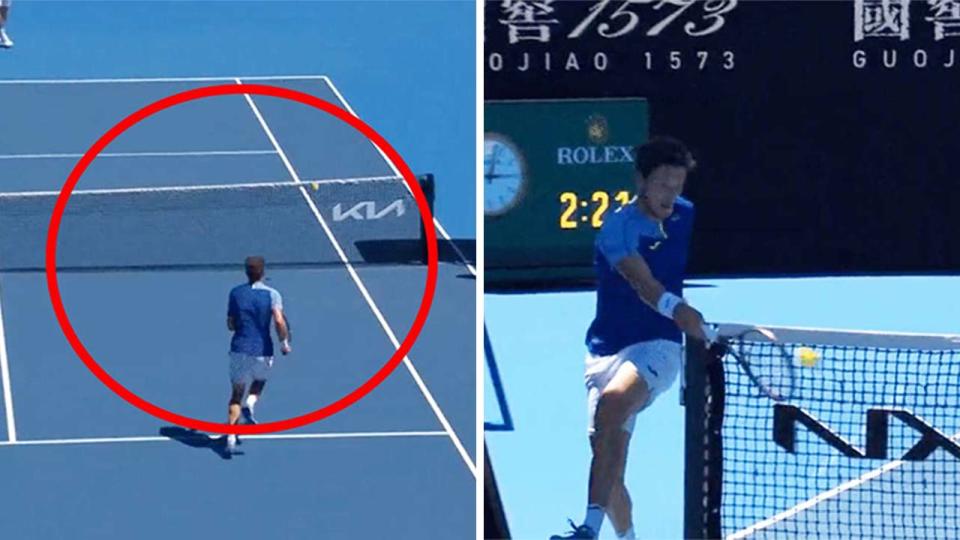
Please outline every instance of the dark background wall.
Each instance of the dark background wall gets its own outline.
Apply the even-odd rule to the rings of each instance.
[[[651,134],[669,134],[685,140],[697,154],[700,169],[691,178],[688,194],[698,207],[691,271],[693,275],[734,275],[951,272],[960,267],[960,239],[954,210],[960,200],[955,162],[960,151],[960,16],[928,2],[766,1],[713,1],[633,3],[623,1],[487,2],[485,8],[485,99],[639,96],[651,100]],[[863,23],[863,35],[857,35],[858,19]],[[660,23],[679,12],[665,27]]]

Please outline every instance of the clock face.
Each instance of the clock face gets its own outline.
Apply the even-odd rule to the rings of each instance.
[[[518,149],[507,139],[499,135],[489,134],[484,137],[484,212],[486,216],[498,216],[504,214],[517,205],[522,198],[526,189],[526,173],[523,161]]]

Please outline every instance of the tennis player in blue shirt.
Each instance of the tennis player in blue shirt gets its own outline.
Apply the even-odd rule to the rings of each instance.
[[[626,205],[608,213],[595,242],[595,264],[597,271],[597,294],[596,315],[586,335],[587,349],[585,379],[588,394],[589,434],[593,453],[588,490],[588,504],[584,521],[571,532],[552,539],[592,539],[598,536],[604,517],[608,516],[619,538],[634,538],[630,499],[624,480],[628,445],[637,415],[672,385],[680,370],[683,333],[702,342],[715,339],[714,331],[705,324],[702,315],[682,299],[682,288],[694,215],[693,203],[681,197],[688,174],[695,166],[692,156],[683,143],[671,138],[655,138],[635,150],[637,196]]]
[[[283,312],[282,297],[278,291],[264,284],[265,262],[262,257],[248,257],[245,262],[245,271],[249,281],[232,289],[229,295],[227,325],[233,333],[230,350],[230,377],[232,388],[229,404],[228,419],[230,425],[236,424],[242,415],[248,423],[256,423],[253,412],[254,407],[266,384],[273,364],[273,345],[270,328],[272,321],[281,342],[281,352],[285,355],[291,352],[288,329]],[[227,436],[227,450],[232,453],[236,450],[237,436],[232,434]]]

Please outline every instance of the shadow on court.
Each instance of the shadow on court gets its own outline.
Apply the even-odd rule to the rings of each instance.
[[[159,429],[160,435],[171,439],[192,448],[203,449],[208,449],[222,459],[227,460],[232,459],[233,455],[242,455],[242,452],[232,454],[227,452],[225,436],[212,438],[211,436],[191,429],[187,429],[177,426],[166,426]]]

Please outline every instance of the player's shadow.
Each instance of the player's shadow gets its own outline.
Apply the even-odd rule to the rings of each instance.
[[[207,434],[190,429],[186,429],[178,426],[166,426],[159,429],[159,435],[169,438],[192,448],[207,449],[213,452],[222,459],[227,460],[232,459],[233,455],[243,454],[241,453],[230,454],[226,448],[226,440],[225,436],[212,437]]]

